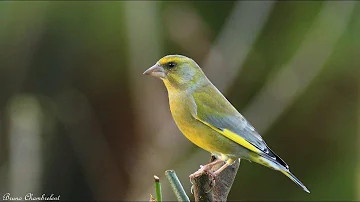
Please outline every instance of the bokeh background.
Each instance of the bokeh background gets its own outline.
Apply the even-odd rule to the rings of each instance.
[[[190,143],[177,129],[170,115],[166,90],[160,80],[141,74],[166,54],[183,54],[197,61],[211,80],[262,135],[270,147],[288,163],[292,171],[310,190],[312,194],[307,194],[280,173],[243,160],[228,200],[346,201],[360,199],[360,104],[358,99],[360,52],[360,2],[354,1],[237,1],[233,2],[199,1],[165,1],[53,2],[7,1],[0,4],[0,195],[22,196],[26,193],[61,195],[61,200],[137,200],[149,200],[149,194],[154,194],[153,175],[158,175],[162,183],[165,200],[176,200],[164,176],[164,170],[174,169],[190,196],[189,175],[209,160],[210,155]]]

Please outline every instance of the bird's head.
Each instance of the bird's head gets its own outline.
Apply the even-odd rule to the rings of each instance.
[[[172,88],[176,90],[182,90],[187,88],[198,82],[202,79],[204,74],[198,64],[192,59],[185,56],[179,55],[167,55],[159,60],[156,64],[151,67],[144,72],[145,75],[150,75],[159,78],[163,80],[167,88]]]

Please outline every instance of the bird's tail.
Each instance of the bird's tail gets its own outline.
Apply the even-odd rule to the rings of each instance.
[[[302,184],[300,180],[299,180],[291,173],[289,169],[286,168],[274,160],[266,157],[260,156],[255,156],[250,160],[260,164],[279,171],[285,175],[289,178],[305,191],[308,193],[310,193],[310,192],[306,187],[306,186]]]
[[[310,192],[305,185],[303,185],[301,181],[296,178],[289,170],[283,169],[278,170],[281,172],[289,178],[294,182],[305,191],[305,192],[310,193]]]

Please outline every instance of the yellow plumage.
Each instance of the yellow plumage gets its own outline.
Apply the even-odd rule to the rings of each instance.
[[[187,57],[179,55],[171,55],[161,58],[155,65],[143,73],[162,79],[167,89],[169,98],[170,110],[176,124],[182,133],[193,143],[216,156],[219,159],[227,163],[218,170],[214,172],[214,176],[218,174],[230,164],[239,158],[250,160],[276,170],[279,170],[307,192],[309,192],[307,188],[290,172],[287,164],[267,146],[265,142],[250,123],[243,117],[221,93],[207,78],[196,62]]]

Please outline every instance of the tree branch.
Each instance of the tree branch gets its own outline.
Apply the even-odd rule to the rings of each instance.
[[[206,173],[204,173],[200,175],[195,177],[190,177],[190,180],[193,185],[192,187],[192,191],[194,195],[195,201],[205,201],[210,202],[214,201],[212,190],[210,186],[211,181],[209,177]]]
[[[191,177],[190,180],[193,185],[193,192],[195,201],[227,201],[227,197],[230,191],[232,185],[236,176],[240,163],[240,159],[235,161],[235,163],[228,167],[217,176],[215,186],[212,188],[210,188],[211,178],[205,173],[195,177]],[[216,170],[221,167],[222,164],[212,166],[211,170]],[[212,156],[211,163],[217,159]]]

